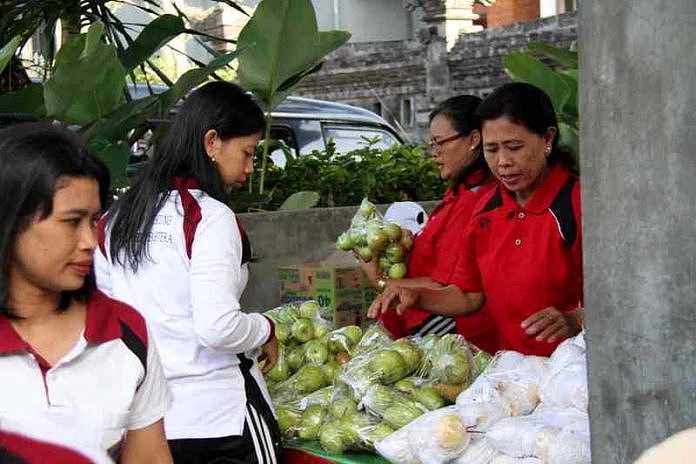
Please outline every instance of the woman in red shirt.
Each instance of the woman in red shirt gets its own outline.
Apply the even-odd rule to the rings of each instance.
[[[481,117],[484,156],[499,184],[480,199],[461,239],[464,247],[449,286],[393,287],[372,305],[371,314],[383,313],[396,302],[397,314],[416,304],[437,314],[451,316],[466,314],[478,310],[484,302],[494,319],[500,335],[501,348],[536,355],[549,355],[560,341],[580,332],[582,320],[582,249],[579,180],[573,172],[570,154],[558,146],[558,126],[551,100],[542,90],[528,84],[514,83],[500,87],[482,103],[476,113]]]
[[[459,254],[461,233],[468,221],[475,205],[481,196],[491,189],[494,183],[480,148],[479,120],[474,111],[482,100],[473,96],[463,95],[451,98],[443,102],[430,114],[431,150],[433,158],[437,164],[442,178],[451,182],[442,202],[434,209],[424,229],[416,235],[408,263],[408,273],[405,279],[394,280],[387,283],[380,280],[378,268],[374,260],[365,266],[366,272],[376,286],[380,284],[386,287],[431,284],[452,284],[453,273]],[[444,334],[456,331],[481,348],[493,352],[498,347],[492,319],[484,308],[473,313],[456,317],[441,316],[412,305],[401,318],[392,313],[383,313],[382,319],[385,326],[394,336],[399,337],[415,334],[422,336],[431,333]]]

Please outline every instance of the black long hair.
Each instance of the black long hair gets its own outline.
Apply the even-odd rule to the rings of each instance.
[[[569,149],[559,144],[559,128],[556,113],[550,98],[544,91],[528,83],[514,82],[499,87],[480,104],[477,112],[482,124],[486,121],[496,119],[503,116],[508,118],[513,122],[522,126],[531,132],[539,136],[545,136],[550,127],[555,128],[556,133],[551,146],[552,150],[547,159],[548,166],[561,164],[572,171],[577,173],[576,164]]]
[[[3,216],[0,226],[0,314],[13,318],[12,308],[8,307],[9,291],[9,274],[18,234],[25,230],[37,216],[43,220],[52,213],[54,195],[62,177],[79,177],[95,179],[98,183],[102,209],[108,206],[110,191],[110,180],[109,171],[102,161],[91,153],[77,135],[67,129],[40,123],[23,123],[0,129],[0,210]],[[62,292],[60,309],[65,309],[73,298],[82,299],[89,290],[90,282],[87,278],[82,289]]]
[[[194,91],[185,101],[161,141],[155,146],[154,155],[132,186],[115,204],[110,213],[110,255],[113,261],[135,272],[147,253],[148,240],[155,218],[172,189],[172,180],[176,177],[195,178],[201,190],[211,197],[225,203],[227,196],[222,179],[206,152],[204,145],[204,135],[210,130],[215,130],[223,141],[236,137],[251,135],[263,130],[266,124],[263,112],[250,96],[238,86],[228,82],[217,81],[208,83]]]
[[[474,130],[480,130],[480,119],[476,112],[478,106],[482,100],[478,97],[470,95],[459,95],[443,101],[429,114],[429,124],[438,115],[445,116],[450,122],[452,126],[459,135],[466,137]],[[457,194],[460,186],[464,184],[468,177],[475,172],[481,170],[486,174],[486,178],[492,174],[484,158],[482,148],[482,142],[476,148],[476,158],[471,164],[467,166],[452,179],[451,185],[453,193]]]

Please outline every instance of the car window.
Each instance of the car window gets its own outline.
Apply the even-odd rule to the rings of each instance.
[[[379,149],[386,149],[398,143],[398,140],[391,133],[386,130],[374,127],[345,126],[324,124],[322,129],[325,141],[333,140],[336,146],[337,153],[344,153],[361,148],[365,147],[369,140],[378,140],[372,147]]]
[[[271,129],[271,138],[279,142],[269,155],[269,157],[277,167],[284,168],[287,162],[287,156],[297,157],[297,142],[296,137],[292,129],[286,126],[273,126]]]

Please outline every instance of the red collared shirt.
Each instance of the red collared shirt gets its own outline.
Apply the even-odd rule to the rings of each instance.
[[[538,342],[525,333],[520,324],[531,315],[550,306],[563,310],[576,309],[582,300],[582,248],[580,190],[579,179],[562,166],[551,167],[547,177],[525,206],[521,207],[507,190],[500,186],[481,198],[470,221],[464,238],[466,245],[457,266],[453,283],[465,291],[484,292],[487,306],[497,325],[501,336],[501,349],[518,351],[527,354],[549,356],[559,343]]]
[[[87,299],[85,329],[73,348],[52,366],[43,359],[20,337],[6,318],[0,315],[0,370],[2,377],[0,384],[0,426],[5,422],[25,423],[27,418],[55,416],[69,419],[79,433],[79,439],[88,447],[99,450],[109,450],[118,444],[126,430],[139,429],[150,425],[163,418],[170,402],[170,395],[156,350],[142,317],[132,308],[94,290]]]
[[[451,188],[447,190],[442,202],[433,210],[424,229],[415,237],[414,245],[409,257],[407,278],[428,277],[445,285],[451,283],[454,277],[453,272],[458,259],[462,244],[461,236],[479,199],[494,187],[495,183],[492,177],[487,178],[482,171],[477,171],[467,179],[466,184],[476,186],[468,189],[462,184],[455,193]],[[419,308],[411,308],[400,319],[392,312],[384,313],[382,321],[395,337],[400,337],[414,334],[423,335],[430,333],[442,334],[456,331],[481,348],[491,352],[497,349],[497,340],[492,319],[485,308],[473,314],[454,318],[440,316]]]

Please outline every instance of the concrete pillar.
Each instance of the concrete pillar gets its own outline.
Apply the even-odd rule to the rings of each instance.
[[[589,352],[590,408],[594,464],[631,463],[646,448],[684,428],[696,426],[696,181],[696,52],[692,37],[696,26],[696,12],[693,0],[658,1],[638,0],[627,2],[584,0],[580,5],[581,97],[581,153],[585,273],[585,296]]]

